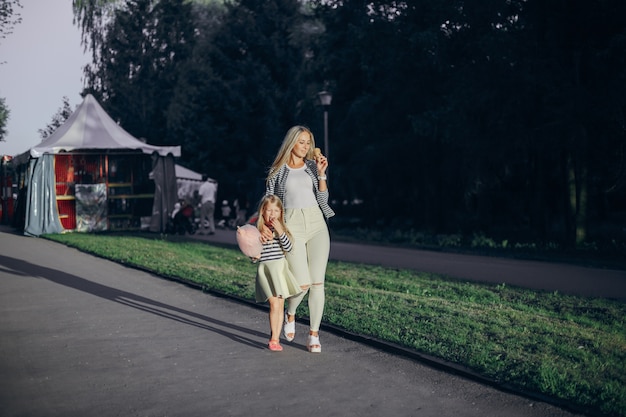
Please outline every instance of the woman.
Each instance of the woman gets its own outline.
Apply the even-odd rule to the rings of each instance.
[[[326,173],[329,161],[321,154],[314,158],[315,144],[313,134],[307,127],[295,126],[288,130],[276,157],[269,171],[266,183],[266,195],[277,195],[283,203],[285,210],[285,221],[293,237],[293,249],[286,255],[290,268],[301,286],[302,293],[289,299],[284,322],[284,336],[289,342],[295,338],[295,316],[297,308],[307,293],[309,294],[308,303],[310,315],[310,329],[306,347],[310,352],[317,353],[321,352],[319,333],[324,307],[325,297],[324,283],[327,263],[330,251],[330,238],[326,220],[335,214],[328,204],[328,193]],[[268,240],[272,238],[271,230],[265,227],[262,231],[263,239]]]

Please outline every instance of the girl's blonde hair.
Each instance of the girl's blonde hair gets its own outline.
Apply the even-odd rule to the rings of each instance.
[[[265,223],[263,213],[266,207],[271,204],[275,204],[280,210],[281,214],[279,219],[278,219],[285,232],[291,241],[292,237],[290,232],[285,223],[284,214],[284,208],[281,200],[278,196],[274,195],[266,195],[261,201],[259,205],[258,212],[257,228],[261,231]]]
[[[301,133],[305,132],[309,134],[311,139],[311,145],[305,159],[314,159],[314,155],[315,143],[314,136],[310,129],[304,126],[297,125],[290,128],[287,132],[284,138],[281,146],[268,172],[267,180],[269,180],[282,166],[288,162],[291,152],[297,141]]]

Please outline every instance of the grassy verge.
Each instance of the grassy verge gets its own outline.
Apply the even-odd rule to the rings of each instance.
[[[324,321],[352,332],[386,341],[466,367],[483,376],[528,391],[542,394],[571,404],[596,414],[626,417],[626,304],[604,299],[594,299],[495,285],[462,282],[431,274],[338,262],[329,262],[326,287],[327,299]],[[171,241],[166,238],[149,235],[139,236],[78,234],[48,235],[51,239],[118,262],[147,269],[164,276],[184,279],[198,284],[205,288],[253,300],[255,267],[239,251],[198,242]],[[304,304],[302,314],[309,315]]]

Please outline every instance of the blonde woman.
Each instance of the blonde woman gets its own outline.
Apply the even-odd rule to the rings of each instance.
[[[295,338],[295,320],[297,308],[307,294],[310,317],[310,329],[307,341],[307,348],[310,352],[317,353],[321,352],[319,333],[324,308],[325,296],[324,282],[330,250],[330,238],[326,220],[335,214],[328,204],[329,195],[327,185],[326,171],[328,167],[328,159],[316,151],[313,133],[305,126],[294,126],[288,130],[273,163],[270,167],[266,181],[266,195],[276,195],[282,200],[285,211],[285,221],[293,237],[293,248],[286,256],[289,266],[300,286],[303,292],[289,299],[287,311],[284,321],[284,336],[289,342]],[[270,228],[260,228],[264,239],[268,240],[273,237]]]

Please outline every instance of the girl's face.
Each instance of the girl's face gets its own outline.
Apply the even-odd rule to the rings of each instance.
[[[278,205],[273,203],[267,203],[262,214],[265,222],[268,225],[272,225],[273,220],[278,220],[281,218],[282,212]]]
[[[311,147],[311,137],[309,133],[305,131],[300,133],[292,150],[292,154],[299,158],[305,158]]]

